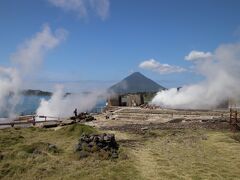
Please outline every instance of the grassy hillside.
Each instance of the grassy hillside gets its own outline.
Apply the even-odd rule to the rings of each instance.
[[[240,134],[223,131],[197,130],[164,130],[148,131],[143,134],[136,134],[120,132],[114,132],[120,145],[119,159],[107,160],[95,155],[81,159],[74,153],[74,147],[82,133],[89,134],[99,132],[92,127],[81,125],[73,125],[57,130],[50,130],[33,128],[23,129],[5,129],[0,131],[0,179],[240,179]]]

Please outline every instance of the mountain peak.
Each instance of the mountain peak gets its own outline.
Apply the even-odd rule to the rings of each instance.
[[[139,72],[135,72],[125,78],[123,80],[109,88],[110,91],[115,93],[122,94],[130,93],[149,92],[157,92],[161,90],[166,89],[155,82],[145,76]]]
[[[143,76],[140,72],[134,72],[130,75],[142,75]]]
[[[142,73],[138,72],[134,72],[128,76],[126,77],[136,76],[141,77],[145,77]]]

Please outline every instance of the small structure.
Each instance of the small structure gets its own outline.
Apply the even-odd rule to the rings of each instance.
[[[131,94],[115,95],[113,96],[108,99],[108,106],[133,106],[133,107],[142,105],[143,103],[144,105],[144,95],[141,93],[137,93],[135,94]]]
[[[108,97],[107,104],[109,106],[121,106],[121,96],[117,95],[115,95],[111,96],[109,99]]]
[[[167,89],[160,85],[138,72],[135,72],[122,80],[118,83],[112,86],[108,89],[109,94],[114,94],[108,100],[108,106],[139,106],[145,103],[148,103],[156,94],[158,92],[162,90],[163,90]]]

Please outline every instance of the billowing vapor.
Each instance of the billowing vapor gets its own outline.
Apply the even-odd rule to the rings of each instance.
[[[37,115],[41,115],[59,117],[68,117],[72,115],[75,108],[77,108],[78,112],[82,112],[91,110],[103,96],[105,94],[102,92],[95,92],[84,94],[75,94],[65,95],[63,87],[56,87],[56,90],[50,100],[48,100],[42,99],[39,107],[37,110]]]
[[[1,84],[0,93],[0,108],[1,112],[5,112],[9,116],[13,116],[16,105],[19,103],[20,97],[20,91],[23,86],[24,78],[27,76],[32,76],[32,74],[39,66],[43,60],[45,54],[50,50],[54,48],[58,45],[65,39],[66,35],[66,31],[62,29],[58,29],[53,33],[48,25],[45,25],[42,31],[37,33],[31,39],[27,40],[21,45],[19,47],[16,53],[13,54],[11,58],[13,65],[10,67],[0,67],[0,86]]]
[[[219,46],[213,53],[206,58],[205,56],[199,56],[195,58],[191,58],[195,65],[194,69],[196,72],[204,77],[203,81],[196,84],[184,86],[178,91],[177,89],[172,89],[165,91],[160,92],[153,98],[152,103],[163,107],[174,108],[189,108],[193,109],[198,108],[203,109],[212,108],[216,108],[220,104],[230,99],[240,98],[240,85],[239,81],[240,73],[240,43],[234,44],[227,44]]]
[[[13,68],[8,68],[0,67],[0,86],[1,84],[0,93],[0,108],[1,112],[9,113],[8,114],[9,117],[13,116],[13,114],[15,107],[17,104],[19,100],[19,96],[18,93],[21,82],[21,79],[19,78],[19,74],[17,70]]]
[[[57,29],[54,33],[48,25],[44,25],[42,31],[37,33],[36,34],[35,36],[30,39],[25,41],[24,43],[20,45],[16,53],[13,54],[11,58],[14,63],[18,65],[18,70],[25,74],[26,73],[30,73],[34,70],[35,71],[37,67],[41,64],[44,58],[44,57],[49,50],[53,49],[59,45],[66,37],[67,33],[67,31],[63,29]]]

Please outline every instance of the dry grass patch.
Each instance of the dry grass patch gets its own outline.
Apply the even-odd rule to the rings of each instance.
[[[159,137],[151,138],[146,139],[144,145],[139,149],[132,152],[136,159],[136,166],[142,174],[143,179],[240,179],[240,173],[239,169],[240,165],[240,145],[229,137],[229,132],[221,132],[202,130],[165,130],[163,131],[155,131],[155,133],[159,134]]]
[[[26,129],[7,129],[1,130],[0,137],[0,145],[1,149],[0,156],[0,179],[62,179],[130,179],[134,177],[139,177],[138,172],[134,166],[132,160],[122,157],[124,150],[120,148],[120,154],[118,160],[102,160],[96,157],[90,157],[79,160],[74,153],[74,148],[79,138],[82,133],[89,134],[98,132],[97,130],[91,127],[83,125],[72,125],[60,129],[56,131],[49,129],[28,128]]]
[[[240,153],[239,134],[226,131],[198,130],[185,129],[183,130],[149,130],[142,134],[137,134],[112,131],[106,133],[114,133],[120,146],[119,151],[119,158],[112,160],[103,160],[100,158],[92,156],[79,160],[74,152],[74,147],[82,133],[90,134],[99,132],[92,127],[81,125],[70,125],[62,128],[56,131],[48,129],[39,129],[35,128],[21,129],[5,129],[0,131],[0,179],[100,179],[179,179],[240,179]]]

